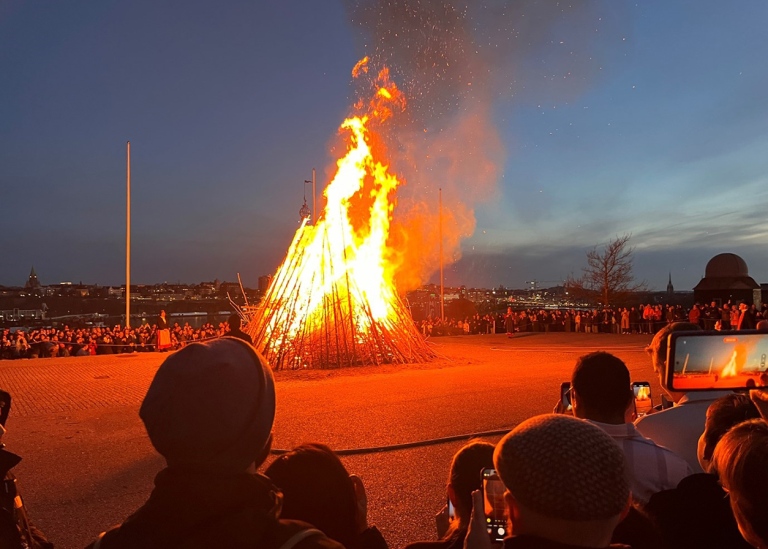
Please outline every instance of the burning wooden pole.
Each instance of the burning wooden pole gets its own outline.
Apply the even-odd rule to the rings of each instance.
[[[278,270],[257,314],[246,327],[258,348],[276,369],[318,368],[323,369],[368,364],[405,363],[425,362],[433,358],[434,354],[416,328],[406,307],[396,294],[391,294],[386,317],[377,316],[372,307],[365,299],[365,290],[350,272],[347,265],[335,265],[327,252],[318,257],[308,252],[307,240],[313,237],[313,227],[304,222],[296,234],[285,261]],[[322,241],[319,249],[327,251],[333,248],[328,231],[324,229],[319,237]],[[307,314],[307,303],[317,302],[311,313]]]

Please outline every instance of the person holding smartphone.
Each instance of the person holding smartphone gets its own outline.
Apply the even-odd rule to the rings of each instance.
[[[494,466],[505,488],[504,497],[510,519],[511,535],[503,540],[503,549],[560,549],[626,547],[622,545],[610,545],[614,529],[629,509],[630,499],[629,473],[622,450],[604,431],[586,421],[560,414],[545,414],[526,420],[505,436],[498,444],[494,453]],[[473,492],[472,515],[464,548],[469,549],[491,549],[493,545],[487,533],[483,493],[479,490]]]
[[[667,355],[669,335],[674,332],[700,330],[698,325],[687,322],[677,322],[664,327],[656,334],[647,350],[650,354],[653,366],[665,391],[674,403],[673,407],[641,417],[634,424],[639,432],[659,445],[668,448],[687,461],[694,473],[702,472],[697,455],[698,441],[704,429],[707,409],[718,398],[727,395],[731,391],[714,391],[682,392],[672,391],[667,388]]]
[[[631,422],[634,410],[634,396],[630,383],[630,374],[623,361],[610,353],[599,351],[579,357],[573,372],[571,396],[574,417],[588,420],[611,436],[623,450],[632,472],[632,498],[639,503],[646,503],[652,495],[663,490],[675,488],[682,479],[692,474],[691,468],[685,460],[666,448],[659,446],[639,433]]]
[[[482,475],[481,471],[493,468],[493,461],[494,445],[487,442],[475,441],[467,444],[455,454],[451,463],[447,487],[447,503],[436,516],[437,529],[439,541],[422,541],[409,544],[405,549],[462,549],[467,532],[472,511],[472,492],[482,488]],[[454,510],[454,517],[450,517],[450,509]]]

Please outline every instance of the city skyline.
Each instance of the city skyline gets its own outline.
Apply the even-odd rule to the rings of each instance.
[[[446,286],[523,288],[528,280],[555,281],[580,272],[586,251],[622,234],[632,234],[635,276],[657,291],[665,288],[670,271],[675,289],[693,289],[710,258],[726,251],[742,256],[756,282],[768,282],[766,199],[768,195],[768,106],[763,97],[768,81],[767,3],[744,0],[736,11],[713,1],[587,2],[576,8],[492,1],[466,10],[460,1],[438,2],[439,10],[402,9],[374,0],[265,4],[236,1],[225,6],[194,0],[180,7],[141,1],[121,5],[47,4],[11,0],[0,7],[0,70],[6,76],[0,90],[0,244],[6,252],[0,268],[0,285],[23,286],[32,265],[47,284],[70,280],[103,285],[124,284],[125,142],[132,141],[132,283],[242,279],[253,288],[260,276],[274,273],[292,238],[313,167],[321,189],[330,179],[338,153],[335,135],[356,98],[350,68],[365,55],[388,66],[409,101],[411,119],[399,127],[392,167],[405,181],[394,216],[408,219],[421,203],[434,223],[438,188],[443,188],[445,208],[461,213],[448,244],[450,259],[462,257],[446,269]],[[434,241],[427,251],[435,270],[421,282],[438,281]]]
[[[85,282],[81,279],[58,281],[40,281],[33,265],[29,274],[23,283],[0,283],[0,287],[9,289],[14,288],[18,289],[63,286],[83,287],[120,288],[125,288],[125,281],[112,284],[105,284],[97,282]],[[459,289],[463,288],[475,290],[496,290],[501,288],[512,291],[531,291],[552,289],[565,286],[566,281],[534,279],[526,280],[521,287],[508,286],[502,283],[488,286],[471,286],[464,284],[445,284],[446,289]],[[239,285],[236,276],[234,279],[190,280],[179,279],[148,282],[144,281],[131,281],[131,287],[188,286],[205,286],[213,284]],[[658,293],[662,291],[668,292],[670,283],[676,292],[689,293],[694,289],[675,287],[671,272],[669,272],[667,286],[663,290],[650,288],[637,290],[638,293]],[[272,278],[272,274],[259,276],[255,284],[243,286],[249,289],[254,289],[268,283]],[[421,289],[431,286],[440,286],[439,281],[427,281],[413,290]],[[32,281],[33,286],[29,286]]]

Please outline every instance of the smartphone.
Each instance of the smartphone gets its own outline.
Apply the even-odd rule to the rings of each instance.
[[[667,370],[665,380],[667,389],[679,391],[730,390],[768,387],[768,333],[751,331],[707,331],[671,332],[668,341]]]
[[[492,542],[500,542],[506,537],[508,524],[506,505],[504,501],[504,496],[505,488],[498,475],[496,470],[492,468],[485,468],[481,470],[484,501],[484,511],[488,533]]]
[[[455,509],[450,499],[451,498],[447,498],[447,506],[448,518],[449,522],[453,522],[456,518],[455,513]]]
[[[638,417],[642,417],[648,413],[653,409],[653,404],[650,383],[644,381],[640,382],[632,382],[632,388],[634,396],[634,400],[635,410]]]
[[[560,399],[563,405],[564,411],[568,412],[572,412],[573,409],[571,399],[571,391],[570,393],[571,386],[571,382],[562,382],[560,389]]]

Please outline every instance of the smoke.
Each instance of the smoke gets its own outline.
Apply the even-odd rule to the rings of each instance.
[[[388,66],[392,78],[404,93],[408,104],[403,114],[392,119],[385,137],[391,169],[408,184],[398,190],[398,203],[390,239],[400,253],[402,264],[397,273],[401,291],[418,286],[437,270],[439,263],[439,189],[442,189],[442,219],[443,255],[447,264],[461,258],[460,241],[474,233],[476,205],[498,197],[498,185],[508,153],[501,138],[515,131],[501,123],[500,110],[531,101],[553,103],[572,100],[588,88],[611,57],[598,54],[597,43],[620,35],[622,12],[608,1],[575,1],[571,2],[492,0],[345,0],[346,9],[373,70]]]

